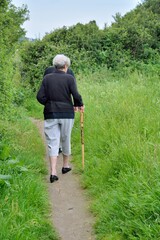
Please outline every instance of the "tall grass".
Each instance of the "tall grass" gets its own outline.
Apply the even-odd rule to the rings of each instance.
[[[159,204],[160,196],[160,186],[159,182],[160,174],[160,108],[160,96],[159,91],[160,85],[158,71],[153,68],[151,73],[148,69],[145,73],[124,71],[114,72],[106,70],[100,70],[92,75],[85,76],[79,76],[77,80],[79,90],[83,97],[85,105],[84,124],[85,152],[85,169],[82,173],[80,134],[80,122],[79,113],[76,113],[75,123],[72,134],[72,148],[73,156],[72,160],[75,165],[74,172],[81,173],[82,186],[86,189],[92,199],[91,210],[96,217],[95,230],[97,236],[97,240],[126,240],[142,239],[140,240],[160,239],[160,208]],[[42,111],[35,100],[31,99],[25,103],[30,114],[39,117],[43,117]],[[40,149],[36,151],[39,155],[38,160],[42,154]],[[35,168],[37,164],[32,163]]]
[[[44,161],[45,153],[45,148],[42,142],[43,142],[37,130],[30,121],[29,119],[24,116],[15,122],[0,122],[3,138],[1,143],[0,166],[1,171],[0,180],[0,239],[7,240],[31,240],[43,239],[46,240],[54,240],[59,239],[53,229],[50,218],[50,208],[45,177],[47,172],[46,165]]]
[[[156,239],[160,239],[160,182],[159,184],[160,175],[160,92],[159,94],[160,84],[158,74],[153,74],[122,72],[112,74],[106,70],[81,79],[78,84],[85,103],[85,118],[84,122],[85,142],[85,170],[82,175],[82,186],[87,189],[93,200],[91,209],[97,218],[95,229],[97,235],[97,239],[109,240],[130,239],[139,239],[143,240]],[[77,169],[81,169],[81,154],[80,137],[79,116],[77,112],[72,138],[73,158]]]

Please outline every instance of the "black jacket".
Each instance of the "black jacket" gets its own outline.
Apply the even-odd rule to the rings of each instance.
[[[73,106],[83,106],[83,103],[82,98],[77,89],[76,83],[74,77],[62,71],[58,70],[57,69],[54,73],[48,74],[44,76],[41,86],[37,94],[37,99],[40,103],[44,105],[44,117],[45,119],[64,118],[74,118],[74,110]]]
[[[54,66],[51,66],[47,68],[46,67],[43,77],[48,74],[53,73],[57,70],[56,69]],[[67,70],[67,74],[69,74],[73,76],[74,77],[75,77],[73,71],[72,70],[68,68]]]

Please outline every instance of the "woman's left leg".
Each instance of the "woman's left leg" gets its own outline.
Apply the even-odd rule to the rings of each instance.
[[[69,163],[71,152],[71,134],[74,122],[74,119],[61,119],[61,131],[62,145],[63,161],[63,165],[62,172],[63,174],[65,171],[65,170],[63,171],[64,167],[65,168],[67,172],[67,167],[69,170],[70,166],[69,168]]]
[[[58,155],[59,146],[60,138],[60,130],[59,121],[56,119],[47,119],[49,120],[45,120],[44,125],[44,130],[46,138],[48,149],[49,158],[50,164],[50,181],[53,182],[54,180],[58,180],[56,168]]]

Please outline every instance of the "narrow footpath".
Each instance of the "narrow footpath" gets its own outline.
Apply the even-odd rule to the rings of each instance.
[[[92,227],[94,223],[94,219],[88,209],[89,205],[89,201],[85,195],[85,191],[80,186],[78,176],[74,172],[74,166],[72,165],[73,171],[66,174],[62,175],[61,171],[62,165],[62,155],[60,155],[59,160],[57,166],[57,173],[59,180],[53,183],[49,183],[49,173],[46,177],[48,185],[49,195],[52,208],[51,219],[56,230],[59,235],[61,240],[95,240],[95,236],[94,236]],[[43,139],[45,144],[44,132],[43,127],[43,121],[32,119],[34,123],[38,128]],[[46,162],[48,166],[49,171],[49,164],[47,154],[46,155]]]

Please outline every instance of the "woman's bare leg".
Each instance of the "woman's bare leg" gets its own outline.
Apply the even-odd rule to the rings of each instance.
[[[63,154],[63,166],[64,168],[68,168],[69,166],[69,156],[67,156]]]
[[[57,156],[51,156],[49,157],[50,161],[50,174],[53,175],[57,175],[56,167],[57,163]]]

